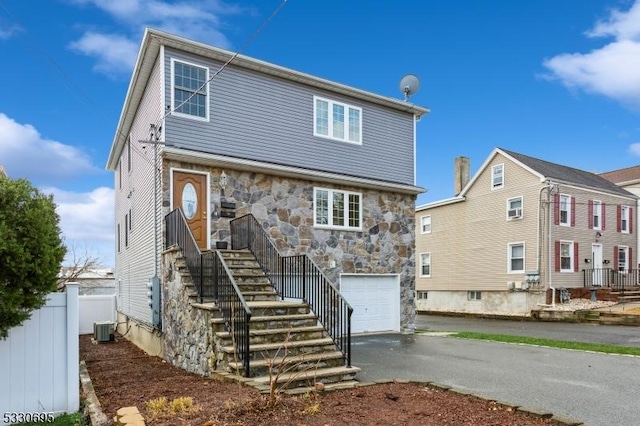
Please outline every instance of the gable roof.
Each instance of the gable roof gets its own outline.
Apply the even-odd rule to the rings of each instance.
[[[251,70],[276,77],[373,103],[404,112],[413,114],[418,118],[425,114],[429,113],[429,109],[402,100],[384,96],[358,89],[246,56],[154,29],[146,28],[117,127],[106,166],[107,170],[115,170],[117,166],[117,161],[124,146],[155,62],[161,50],[162,45],[224,63],[229,62],[229,67],[237,67]]]
[[[624,184],[634,183],[640,181],[640,166],[633,166],[631,167],[615,170],[608,172],[601,173],[598,175],[612,182],[619,185]]]

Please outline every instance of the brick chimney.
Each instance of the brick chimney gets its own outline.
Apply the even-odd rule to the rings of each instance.
[[[454,196],[457,196],[462,190],[468,182],[470,177],[469,175],[470,171],[470,161],[468,157],[460,156],[455,158],[454,173]]]

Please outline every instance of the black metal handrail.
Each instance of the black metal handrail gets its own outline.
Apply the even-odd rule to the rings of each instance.
[[[323,326],[338,347],[344,354],[346,365],[351,367],[351,318],[354,310],[316,264],[306,255],[282,256],[260,224],[253,215],[250,214],[231,220],[231,237],[233,249],[249,249],[256,258],[261,267],[282,299],[289,298],[301,299],[309,304]]]
[[[220,252],[201,252],[189,227],[182,211],[179,207],[166,215],[165,220],[166,237],[165,248],[177,245],[181,250],[201,303],[207,298],[213,298],[219,306],[227,329],[231,334],[237,356],[243,363],[244,375],[248,377],[250,373],[249,366],[250,355],[249,330],[249,324],[251,317],[251,311],[226,264],[221,256]]]
[[[637,287],[640,282],[639,269],[631,269],[622,271],[618,271],[612,268],[592,268],[590,269],[583,269],[583,283],[585,287],[605,287],[622,292],[631,287]]]

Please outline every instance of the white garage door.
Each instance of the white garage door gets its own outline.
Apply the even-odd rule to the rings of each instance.
[[[398,275],[342,274],[340,278],[340,291],[354,309],[352,320],[352,333],[358,333],[367,332],[400,331],[400,288]]]

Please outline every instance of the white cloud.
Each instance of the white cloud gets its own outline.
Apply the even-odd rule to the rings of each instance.
[[[86,32],[80,39],[70,44],[70,48],[87,56],[92,56],[98,58],[94,70],[107,74],[119,73],[124,71],[128,74],[135,64],[138,49],[138,45],[132,41],[121,35],[107,34],[103,34],[92,32]]]
[[[44,193],[53,194],[57,207],[57,211],[60,216],[60,226],[66,243],[82,250],[87,249],[93,255],[97,255],[106,266],[112,266],[114,262],[114,189],[105,187],[100,187],[88,192],[81,193],[61,190],[57,188],[51,187],[42,189]]]
[[[640,142],[638,143],[634,143],[629,146],[629,151],[632,155],[640,157]]]
[[[0,112],[0,160],[10,176],[14,178],[26,178],[37,184],[44,181],[50,184],[61,181],[69,180],[82,174],[97,173],[98,169],[92,164],[90,157],[77,148],[52,140],[45,138],[30,124],[21,124]]]
[[[237,6],[229,5],[220,0],[208,0],[173,2],[157,0],[114,0],[106,2],[102,0],[75,0],[76,4],[93,6],[107,13],[118,23],[126,26],[131,36],[109,34],[96,30],[88,31],[77,41],[70,44],[71,48],[83,54],[96,58],[99,62],[95,70],[109,74],[118,73],[129,74],[134,65],[138,48],[138,38],[145,27],[152,27],[227,49],[231,44],[222,31],[224,24],[221,17],[240,13],[246,10]]]
[[[11,37],[21,30],[19,26],[15,25],[7,24],[7,23],[0,20],[0,40],[12,38]]]
[[[608,19],[597,22],[594,28],[585,33],[589,37],[613,37],[613,41],[600,48],[587,53],[564,53],[543,61],[543,64],[551,73],[545,77],[559,81],[569,88],[603,95],[633,108],[640,108],[640,0],[636,1],[628,11],[613,10]]]

